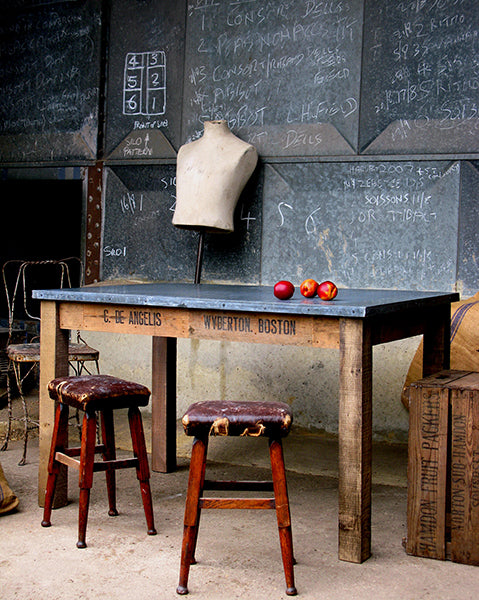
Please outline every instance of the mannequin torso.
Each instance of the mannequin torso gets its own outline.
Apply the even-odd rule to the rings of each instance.
[[[240,194],[255,168],[257,161],[257,153],[254,147],[236,137],[229,129],[225,120],[204,122],[204,135],[199,139],[183,146],[179,150],[177,160],[177,198],[173,224],[178,227],[223,232],[233,231],[233,214]]]

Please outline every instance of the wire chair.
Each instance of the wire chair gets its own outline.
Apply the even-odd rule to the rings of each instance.
[[[25,396],[27,382],[40,363],[40,343],[38,333],[39,315],[34,313],[34,307],[30,300],[30,287],[28,277],[34,268],[37,273],[44,268],[57,277],[60,284],[55,286],[38,284],[37,288],[54,287],[71,287],[71,270],[76,264],[80,286],[83,281],[83,270],[81,260],[75,257],[56,260],[39,260],[35,261],[11,260],[4,263],[2,273],[8,308],[8,338],[6,352],[8,359],[6,376],[8,417],[7,429],[4,442],[0,450],[4,451],[8,448],[13,421],[21,421],[24,425],[24,438],[23,453],[19,465],[24,465],[26,461],[27,447],[29,432],[40,425],[37,421],[30,416]],[[70,341],[68,351],[69,364],[75,375],[80,375],[84,372],[91,374],[93,366],[99,374],[99,351],[87,345],[77,331],[76,342]],[[22,403],[23,417],[13,416],[13,399],[15,386]],[[21,293],[23,314],[27,318],[23,328],[19,328],[17,317],[18,301]],[[20,335],[24,340],[19,340]]]

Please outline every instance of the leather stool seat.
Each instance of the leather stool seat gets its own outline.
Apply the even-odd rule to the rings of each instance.
[[[42,526],[47,527],[51,525],[50,521],[57,478],[62,464],[78,469],[80,493],[79,502],[79,522],[77,547],[86,548],[86,532],[90,493],[94,471],[105,471],[109,504],[109,516],[116,516],[118,512],[116,506],[116,487],[115,470],[125,468],[135,468],[140,485],[140,489],[147,525],[147,534],[152,535],[157,534],[155,529],[149,480],[150,476],[141,415],[139,407],[148,405],[150,390],[143,385],[107,375],[82,375],[56,378],[48,384],[49,396],[57,402],[48,471]],[[113,416],[114,410],[127,408],[134,457],[117,460],[116,454]],[[68,447],[68,418],[69,406],[83,411],[81,447]],[[97,425],[100,416],[102,444],[96,445]],[[94,457],[96,453],[102,454],[102,460],[95,462]]]
[[[205,401],[192,404],[183,417],[182,422],[186,435],[195,437],[191,456],[184,522],[184,529],[179,580],[177,594],[188,594],[188,581],[190,565],[195,564],[195,554],[201,510],[214,508],[231,509],[272,509],[276,510],[282,557],[286,583],[286,595],[293,595],[297,593],[294,583],[294,564],[291,523],[282,445],[282,439],[289,434],[293,418],[291,410],[287,404],[279,402],[229,401]],[[209,436],[221,436],[264,437],[268,438],[271,463],[272,481],[222,481],[205,479],[207,449]],[[264,491],[274,492],[273,497],[248,498],[244,497],[203,497],[204,490]]]
[[[205,401],[192,404],[183,417],[182,422],[186,435],[190,436],[209,435],[232,436],[247,436],[284,437],[288,435],[292,422],[292,414],[289,406],[285,403],[275,402],[227,401]]]
[[[101,411],[107,409],[120,409],[132,406],[148,406],[150,391],[146,386],[107,375],[87,375],[81,376],[60,377],[49,382],[48,387],[49,395],[53,399],[83,411]]]

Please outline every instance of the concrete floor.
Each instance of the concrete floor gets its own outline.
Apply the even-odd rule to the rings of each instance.
[[[0,456],[0,460],[10,485],[20,499],[19,509],[14,513],[0,517],[0,599],[5,600],[111,600],[158,600],[179,598],[176,594],[190,441],[178,428],[178,470],[170,474],[153,473],[151,482],[158,536],[147,536],[137,482],[132,469],[117,474],[119,517],[108,517],[104,482],[101,472],[95,475],[87,534],[88,548],[76,549],[78,495],[74,473],[69,480],[70,505],[53,512],[51,528],[41,528],[42,511],[37,503],[38,439],[29,442],[27,466],[16,466],[21,454],[21,442],[16,441]],[[406,532],[406,447],[400,446],[376,445],[374,451],[372,558],[360,565],[337,560],[337,442],[333,437],[294,431],[285,441],[285,447],[296,559],[295,575],[299,598],[332,600],[411,599],[458,600],[477,599],[479,591],[479,567],[407,556],[401,544]],[[248,597],[267,600],[286,598],[274,511],[203,511],[196,563],[191,569],[189,583],[190,597],[200,600],[227,600]],[[223,478],[267,478],[268,453],[265,440],[248,438],[239,440],[212,439],[209,476]],[[128,449],[125,420],[121,416],[117,429],[117,444],[122,455]],[[148,416],[144,424],[149,432]]]

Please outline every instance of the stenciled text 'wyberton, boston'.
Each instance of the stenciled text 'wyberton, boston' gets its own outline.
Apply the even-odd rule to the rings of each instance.
[[[205,329],[211,330],[237,332],[254,333],[255,330],[249,317],[214,315],[204,315],[203,320]],[[257,333],[263,334],[282,335],[296,335],[296,321],[293,319],[271,318],[257,318]]]

